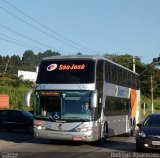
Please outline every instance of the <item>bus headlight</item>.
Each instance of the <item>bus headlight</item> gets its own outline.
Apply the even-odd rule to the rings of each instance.
[[[42,126],[37,126],[37,129],[41,130],[42,128]]]
[[[45,127],[41,126],[34,126],[34,128],[39,130],[46,129]]]
[[[92,128],[86,127],[82,128],[77,128],[76,131],[79,132],[88,132],[92,130]]]

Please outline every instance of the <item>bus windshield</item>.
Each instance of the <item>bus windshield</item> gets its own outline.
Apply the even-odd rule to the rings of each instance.
[[[76,59],[78,60],[52,60],[42,61],[40,67],[39,72],[37,78],[37,84],[78,84],[76,83],[82,84],[86,83],[86,84],[90,83],[94,83],[95,79],[95,61],[91,60],[80,60]]]
[[[90,99],[91,91],[45,91],[41,91],[39,92],[35,92],[34,107],[35,105],[35,118],[44,119],[48,119],[53,121],[60,120],[73,122],[78,121],[76,122],[85,121],[90,121],[92,120],[93,112],[92,108],[90,106]]]

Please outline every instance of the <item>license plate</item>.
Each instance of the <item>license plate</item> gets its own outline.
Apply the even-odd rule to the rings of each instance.
[[[152,145],[160,145],[160,141],[152,141]]]
[[[49,129],[51,129],[51,123],[49,122],[45,122],[45,125],[44,126]]]
[[[82,141],[82,137],[73,137],[73,140],[78,141]]]

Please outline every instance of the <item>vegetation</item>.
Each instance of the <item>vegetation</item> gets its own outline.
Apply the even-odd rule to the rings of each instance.
[[[32,87],[32,83],[28,81],[22,81],[22,80],[18,78],[13,75],[3,74],[1,74],[0,77],[0,94],[8,94],[10,98],[10,108],[12,109],[16,109],[31,110],[31,108],[28,108],[24,106],[24,96],[27,90]]]
[[[35,73],[37,67],[42,59],[42,58],[50,56],[60,55],[60,53],[49,50],[48,50],[44,52],[40,52],[36,55],[32,50],[26,50],[23,55],[21,59],[18,55],[8,56],[0,56],[0,94],[8,94],[10,97],[10,107],[14,109],[23,109],[32,110],[27,108],[24,105],[24,96],[27,90],[28,90],[33,87],[33,83],[28,81],[24,81],[17,77],[17,74],[18,70],[34,71]],[[151,90],[151,81],[150,77],[152,73],[153,78],[154,98],[155,111],[156,110],[160,110],[160,71],[157,66],[150,66],[150,64],[145,64],[140,62],[142,61],[138,57],[136,60],[136,72],[140,74],[147,68],[149,69],[140,77],[141,89],[141,102],[146,104],[148,111],[150,111],[151,107],[151,98],[150,100],[151,93],[150,88]],[[127,54],[123,55],[105,54],[105,57],[128,68],[132,70],[133,68],[133,56]],[[79,56],[82,53],[78,53]],[[142,108],[143,110],[143,105]]]
[[[10,98],[10,107],[11,109],[15,109],[32,110],[32,107],[25,107],[24,104],[24,96],[27,91],[32,88],[33,84],[32,82],[28,81],[24,81],[17,77],[17,74],[18,70],[31,71],[36,71],[36,68],[39,64],[42,59],[43,58],[49,56],[61,55],[57,52],[53,52],[49,50],[43,53],[38,53],[36,56],[33,51],[29,50],[28,50],[24,52],[22,59],[18,56],[14,55],[10,57],[8,56],[4,57],[0,56],[0,94],[8,94]]]

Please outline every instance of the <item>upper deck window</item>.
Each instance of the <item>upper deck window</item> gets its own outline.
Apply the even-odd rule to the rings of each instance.
[[[43,62],[42,60],[40,67],[37,79],[37,84],[73,84],[77,83],[81,84],[88,83],[94,83],[95,81],[95,61],[91,60],[44,60]]]

